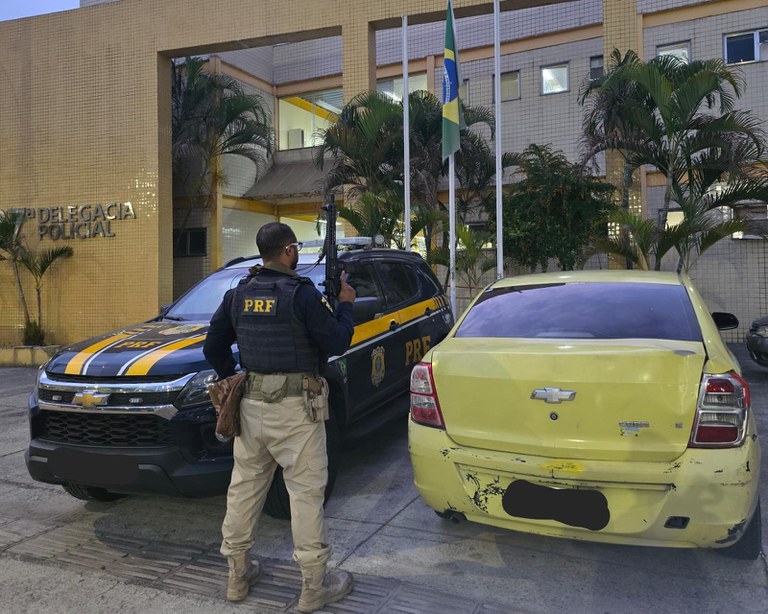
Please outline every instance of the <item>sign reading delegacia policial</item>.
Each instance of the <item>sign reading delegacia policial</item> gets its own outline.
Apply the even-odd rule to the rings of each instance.
[[[26,220],[36,220],[38,224],[38,235],[40,239],[62,240],[85,239],[99,237],[116,237],[112,223],[117,220],[137,219],[133,206],[129,201],[124,203],[94,204],[33,208],[26,208],[22,210]]]

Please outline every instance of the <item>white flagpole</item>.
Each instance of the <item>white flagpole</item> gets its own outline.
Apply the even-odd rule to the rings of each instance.
[[[504,275],[504,266],[502,224],[502,134],[501,125],[502,121],[501,104],[501,88],[500,37],[500,11],[499,0],[494,0],[494,67],[495,75],[494,79],[495,121],[495,141],[496,205],[496,231],[497,261],[496,278],[501,279]]]
[[[404,217],[405,251],[411,251],[411,201],[410,176],[409,101],[409,86],[408,82],[409,72],[408,29],[408,15],[402,16],[402,54],[403,76],[403,95],[402,99],[403,107],[404,162]]]
[[[455,207],[455,178],[454,155],[452,152],[449,157],[449,259],[450,301],[454,317],[458,316],[457,310],[456,295],[455,264],[456,256],[456,230]]]

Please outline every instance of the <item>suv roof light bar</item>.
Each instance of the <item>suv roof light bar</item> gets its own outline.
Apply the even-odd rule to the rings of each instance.
[[[337,246],[363,246],[372,245],[373,241],[370,237],[349,237],[345,238],[339,238],[335,241]],[[302,241],[303,248],[320,248],[324,246],[325,240],[323,239],[316,239],[318,240]]]

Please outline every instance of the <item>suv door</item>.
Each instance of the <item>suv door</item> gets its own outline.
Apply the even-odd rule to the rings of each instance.
[[[385,349],[387,356],[387,367],[393,382],[400,383],[409,381],[411,367],[424,355],[423,345],[429,341],[424,338],[419,322],[424,314],[424,309],[419,307],[421,291],[420,284],[414,266],[405,260],[382,260],[377,261],[377,269],[381,278],[387,304],[387,318],[396,323],[393,327],[393,331],[387,338]],[[407,384],[403,390],[408,390]]]
[[[349,418],[353,421],[387,401],[392,394],[390,387],[395,381],[389,367],[386,352],[387,341],[393,321],[397,324],[396,317],[385,313],[387,309],[384,290],[371,260],[358,260],[351,266],[345,267],[347,274],[347,283],[354,288],[357,294],[354,306],[355,332],[350,350],[340,361],[344,362],[343,367],[347,375],[347,387]]]

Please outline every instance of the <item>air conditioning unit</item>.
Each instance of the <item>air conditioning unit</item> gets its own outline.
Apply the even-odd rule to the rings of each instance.
[[[304,133],[303,129],[299,128],[289,129],[287,133],[288,139],[288,149],[304,148]]]

